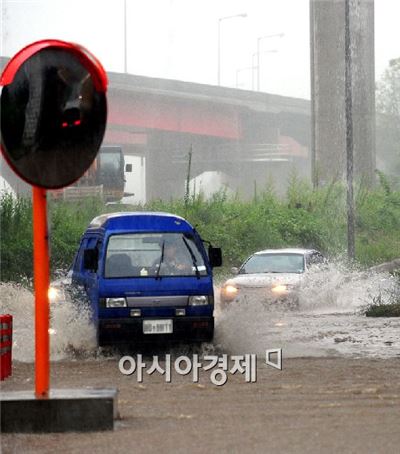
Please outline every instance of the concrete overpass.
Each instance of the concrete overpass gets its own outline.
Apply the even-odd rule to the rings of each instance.
[[[252,195],[255,181],[260,189],[272,175],[278,183],[286,179],[294,163],[301,173],[309,176],[310,120],[310,102],[306,100],[230,88],[126,74],[108,73],[109,80],[108,101],[108,121],[104,144],[121,145],[125,155],[141,156],[145,162],[146,184],[146,199],[179,197],[183,196],[189,150],[192,149],[192,177],[207,171],[222,171],[229,176],[231,187],[245,196]],[[9,182],[21,192],[23,185],[15,181],[3,162],[2,173]]]
[[[254,181],[261,187],[266,183],[269,175],[275,176],[280,173],[284,179],[288,174],[292,163],[298,166],[301,173],[309,175],[310,117],[310,103],[306,100],[230,88],[124,74],[109,73],[109,114],[105,143],[122,145],[125,154],[144,156],[146,160],[146,189],[147,199],[183,196],[189,149],[193,150],[192,167],[192,177],[209,170],[222,171],[230,176],[233,188],[239,190],[244,196],[253,193]]]

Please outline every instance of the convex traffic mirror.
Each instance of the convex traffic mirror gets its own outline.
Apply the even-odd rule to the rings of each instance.
[[[47,40],[32,44],[21,51],[8,63],[1,77],[1,145],[4,156],[14,171],[29,184],[48,189],[61,188],[72,183],[83,175],[95,158],[104,136],[107,115],[106,100],[106,91],[107,81],[106,74],[100,63],[85,49],[77,45],[56,40]]]

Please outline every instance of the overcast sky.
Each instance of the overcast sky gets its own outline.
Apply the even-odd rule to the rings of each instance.
[[[260,42],[260,90],[290,96],[309,98],[310,89],[309,74],[309,0],[127,0],[127,67],[129,73],[155,77],[168,78],[217,85],[218,69],[218,23],[220,23],[221,41],[221,85],[251,89],[255,84],[251,68],[255,62],[253,56],[257,49],[257,38],[269,35],[284,33],[283,37],[264,38]],[[38,39],[55,38],[77,42],[85,46],[97,56],[108,71],[124,72],[124,0],[1,0],[1,55],[11,56],[24,46]],[[375,0],[375,32],[376,78],[380,76],[390,59],[400,57],[400,0]],[[220,18],[245,12],[248,17],[219,20]]]

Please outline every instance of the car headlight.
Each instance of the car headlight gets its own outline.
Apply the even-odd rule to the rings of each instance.
[[[195,295],[189,297],[189,305],[194,306],[206,305],[209,304],[209,297],[205,295]]]
[[[287,285],[283,284],[275,284],[271,289],[273,293],[278,294],[282,294],[287,292],[288,290],[288,289]]]
[[[127,307],[127,303],[125,298],[118,297],[120,298],[106,298],[106,307],[109,308],[114,308]]]
[[[236,286],[231,284],[226,284],[221,290],[221,298],[224,302],[228,302],[233,301],[236,297],[239,291],[239,290]]]
[[[290,291],[295,288],[295,285],[291,284],[290,284],[277,283],[272,286],[271,291],[276,294],[281,295],[279,294],[284,294]]]

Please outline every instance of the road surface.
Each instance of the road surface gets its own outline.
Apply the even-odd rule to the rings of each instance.
[[[114,387],[119,389],[119,405],[120,419],[116,422],[114,431],[90,433],[46,434],[2,434],[1,443],[2,453],[129,453],[173,452],[177,453],[246,452],[297,453],[399,453],[400,439],[400,358],[377,359],[365,358],[284,358],[282,371],[266,365],[259,357],[256,383],[247,383],[243,374],[228,375],[228,383],[219,387],[211,383],[209,372],[200,370],[199,383],[193,383],[191,377],[178,375],[173,371],[170,383],[165,383],[165,377],[157,373],[150,376],[144,373],[143,383],[137,383],[136,376],[122,376],[118,366],[119,357],[79,360],[65,360],[52,363],[51,388]],[[33,364],[17,362],[14,366],[13,375],[2,383],[2,391],[12,390],[33,389]]]

